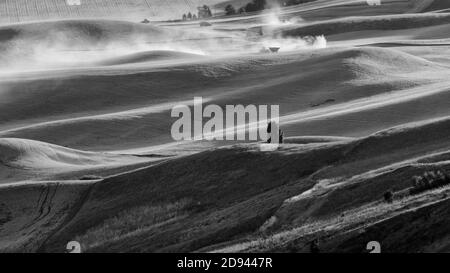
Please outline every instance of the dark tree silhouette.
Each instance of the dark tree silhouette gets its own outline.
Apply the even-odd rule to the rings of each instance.
[[[230,4],[226,6],[225,9],[225,14],[229,16],[229,15],[233,15],[236,14],[236,11],[233,5]]]
[[[284,140],[284,133],[280,128],[278,132],[279,134],[279,142],[277,143],[282,144]],[[269,122],[268,125],[267,129],[267,133],[270,135],[272,132],[272,122]],[[272,143],[272,139],[270,136],[267,141],[267,143]],[[278,124],[274,124],[276,125]],[[277,127],[279,126],[275,126]]]
[[[251,12],[260,11],[264,9],[265,9],[266,3],[267,5],[266,0],[253,0],[253,1],[249,3],[244,7],[242,8],[246,11],[244,12]]]
[[[210,8],[208,7],[210,6],[204,5],[203,7],[207,13],[207,17],[212,17],[212,12]]]
[[[392,203],[393,201],[393,197],[394,195],[392,191],[390,190],[386,192],[385,192],[384,196],[384,200],[388,203]]]

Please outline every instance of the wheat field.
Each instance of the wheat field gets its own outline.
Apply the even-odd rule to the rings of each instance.
[[[67,0],[0,0],[0,23],[5,23],[31,21],[43,19],[82,18],[92,18],[117,16],[118,18],[132,16],[145,16],[154,19],[178,19],[183,13],[196,11],[197,6],[209,3],[214,3],[219,1],[183,0],[79,0],[75,1]],[[80,5],[75,4],[80,2]]]

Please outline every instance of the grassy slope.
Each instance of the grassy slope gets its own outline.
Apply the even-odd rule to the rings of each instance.
[[[368,205],[375,214],[368,213],[365,217],[384,217],[389,210],[378,205],[384,190],[394,187],[399,190],[409,187],[409,178],[425,170],[439,166],[448,171],[450,167],[446,162],[447,156],[443,155],[428,159],[436,162],[421,166],[414,163],[418,153],[427,154],[448,149],[449,144],[444,135],[448,135],[449,119],[401,129],[388,131],[359,140],[336,143],[303,145],[287,144],[276,152],[260,152],[255,145],[237,146],[205,152],[136,171],[109,178],[94,185],[90,195],[76,216],[40,249],[47,251],[61,251],[65,241],[75,238],[86,238],[97,229],[104,227],[103,220],[119,217],[115,222],[121,224],[121,212],[147,207],[168,206],[185,199],[187,203],[177,217],[136,227],[134,232],[118,235],[115,239],[95,244],[89,251],[192,251],[214,244],[238,239],[249,233],[259,234],[258,230],[273,214],[280,220],[272,227],[271,232],[302,226],[305,218],[312,221],[333,217],[342,211],[358,213]],[[330,184],[323,184],[323,174],[341,166],[347,170],[344,176]],[[371,152],[361,161],[361,152],[365,147],[377,147],[377,151],[388,151],[392,154],[383,158],[388,158],[381,164],[376,153]],[[310,196],[288,204],[285,201],[302,193],[316,185],[324,186],[315,189]],[[408,138],[423,132],[415,147],[411,147]],[[431,131],[442,131],[442,136],[426,133]],[[369,166],[371,170],[380,169],[376,175],[366,171]],[[390,147],[388,143],[405,143],[394,147]],[[397,164],[407,159],[412,162]],[[426,198],[421,204],[428,204]],[[350,224],[359,225],[356,220]],[[355,162],[349,167],[348,161]],[[302,236],[301,231],[294,236]],[[404,210],[398,207],[397,212]]]
[[[333,35],[342,33],[366,30],[389,30],[406,29],[431,26],[435,25],[446,24],[450,23],[450,15],[446,13],[438,14],[426,14],[416,14],[392,15],[365,17],[356,17],[342,18],[314,23],[303,26],[291,26],[278,32],[285,36],[290,36],[299,37],[311,35]]]
[[[449,172],[448,142],[437,139],[435,143],[441,143],[446,152],[419,158],[414,155],[416,149],[412,146],[406,157],[401,147],[395,148],[396,154],[403,154],[399,163],[385,162],[379,170],[376,156],[367,156],[365,161],[370,160],[372,163],[371,170],[365,173],[364,168],[367,167],[367,162],[356,163],[352,168],[346,168],[345,176],[340,178],[324,179],[319,176],[321,172],[327,172],[330,168],[325,168],[313,177],[318,182],[311,191],[287,200],[266,225],[264,233],[250,236],[245,240],[239,240],[234,243],[206,248],[201,251],[294,251],[309,252],[310,241],[320,238],[322,252],[364,252],[366,244],[373,239],[382,243],[384,252],[442,251],[449,245],[446,235],[446,218],[449,187],[410,197],[400,198],[392,204],[387,204],[381,201],[384,192],[391,189],[401,191],[411,187],[411,177],[422,174],[425,170],[440,169]],[[361,141],[384,151],[391,150],[381,141],[373,141],[369,138]],[[330,167],[339,168],[346,166],[345,161],[354,157],[354,151],[361,149],[357,146],[343,158],[343,161]],[[390,132],[384,136],[394,143],[396,139],[406,140],[405,135]],[[448,120],[447,125],[441,124],[438,129],[448,131]],[[436,149],[425,143],[428,152]],[[428,125],[418,127],[428,132],[435,131],[426,129]],[[410,133],[413,138],[417,132],[406,130]],[[387,155],[384,157],[394,160],[392,156]],[[428,139],[433,141],[433,135]],[[406,158],[412,160],[400,161]]]
[[[411,196],[397,200],[390,204],[386,204],[381,201],[376,201],[338,215],[322,218],[313,218],[305,220],[300,226],[294,227],[285,226],[281,229],[272,233],[266,231],[264,236],[259,235],[242,240],[238,240],[231,244],[224,244],[202,249],[202,251],[227,252],[310,252],[310,247],[313,240],[319,239],[319,250],[323,252],[368,253],[366,247],[369,241],[376,241],[382,244],[382,252],[402,253],[407,252],[437,252],[448,251],[449,243],[447,234],[448,196],[450,189],[446,187],[415,196]],[[277,223],[278,219],[274,218],[271,222]]]
[[[422,5],[422,0],[383,0],[383,4],[378,6],[370,6],[364,1],[342,0],[335,0],[331,1],[327,0],[317,0],[317,1],[306,3],[299,5],[282,8],[279,15],[283,19],[289,19],[294,17],[303,19],[307,21],[318,21],[355,16],[371,16],[408,13],[420,8]],[[213,19],[214,24],[232,24],[239,25],[243,23],[264,24],[265,13],[260,14],[256,13],[251,15],[222,17],[218,19]]]
[[[79,182],[75,184],[53,182],[39,184],[27,184],[11,186],[1,186],[0,191],[0,252],[30,252],[37,249],[59,225],[63,224],[72,217],[83,202],[91,185],[85,183]]]
[[[215,250],[229,245],[228,241],[235,240],[239,245],[242,240],[257,240],[254,250],[307,251],[311,239],[322,236],[320,232],[305,237],[304,229],[320,230],[331,225],[335,230],[323,236],[328,241],[321,246],[326,250],[344,249],[359,252],[372,233],[387,242],[388,250],[400,250],[417,251],[427,249],[445,249],[444,236],[448,203],[445,197],[445,189],[426,193],[413,200],[405,199],[388,206],[378,201],[383,190],[394,186],[399,190],[409,186],[409,178],[428,169],[441,168],[449,170],[447,152],[420,160],[415,157],[448,150],[448,119],[429,124],[422,124],[417,128],[398,129],[353,141],[349,139],[337,144],[287,145],[276,153],[261,153],[251,144],[207,152],[108,178],[90,186],[76,185],[68,191],[52,191],[54,184],[0,188],[0,194],[10,199],[0,207],[0,225],[3,251],[63,251],[68,240],[94,234],[96,229],[103,227],[116,216],[120,225],[124,213],[139,212],[148,208],[170,207],[181,200],[188,200],[188,205],[172,218],[146,222],[144,227],[137,227],[134,233],[118,235],[116,240],[99,243],[89,251],[191,251],[201,249]],[[339,64],[351,65],[354,59],[363,59],[357,65],[358,70],[365,67],[373,75],[370,65],[373,61],[366,50],[345,52],[350,59],[329,62],[334,65]],[[397,122],[402,123],[401,112],[418,113],[417,106],[423,105],[423,110],[428,109],[427,104],[438,105],[439,101],[446,102],[444,92],[413,105],[412,109],[395,106],[399,112]],[[263,243],[258,229],[275,214],[278,220],[265,231],[276,235],[288,230],[288,235],[279,241],[269,235],[269,244]],[[49,199],[51,204],[30,207],[29,200],[40,200],[39,196],[54,196]],[[312,194],[286,205],[285,201],[309,189],[314,189]],[[348,217],[336,217],[335,212],[349,211]],[[440,107],[436,108],[438,116],[446,115]],[[339,175],[337,182],[324,180]],[[209,246],[216,243],[224,243],[221,247]],[[30,187],[30,195],[22,195]],[[423,72],[423,66],[419,65],[416,69]],[[306,210],[299,215],[298,207]],[[27,233],[30,237],[20,236],[23,232]],[[303,226],[305,219],[312,220]],[[405,222],[418,224],[407,226]],[[401,245],[393,244],[400,239]],[[37,235],[35,227],[42,232]],[[379,121],[384,116],[375,116]],[[389,72],[395,71],[395,64]],[[13,242],[9,238],[19,238]]]

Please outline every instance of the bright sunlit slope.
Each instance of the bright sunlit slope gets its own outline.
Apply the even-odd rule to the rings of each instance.
[[[22,139],[16,139],[0,138],[0,184],[9,182],[13,182],[23,180],[27,178],[49,177],[59,173],[106,168],[136,164],[148,160],[131,156],[111,155],[113,154],[86,152],[35,141]]]
[[[13,129],[0,133],[4,137],[33,139],[86,150],[109,150],[135,148],[171,142],[171,126],[175,119],[168,118],[172,107],[180,102],[191,103],[194,96],[203,96],[206,101],[220,105],[235,104],[279,104],[282,115],[288,116],[285,130],[291,135],[326,135],[359,136],[402,123],[435,117],[448,113],[448,100],[444,99],[448,94],[448,68],[438,62],[434,62],[393,49],[374,48],[338,48],[298,52],[292,52],[275,55],[253,55],[197,62],[160,68],[145,67],[135,74],[126,69],[114,69],[105,74],[94,72],[87,76],[83,74],[45,79],[32,79],[4,82],[4,100],[0,101],[3,110],[0,115],[4,129]],[[411,107],[427,108],[432,102],[434,106],[425,111],[410,111]],[[353,124],[348,122],[378,118],[378,121]],[[341,126],[323,126],[324,122]],[[373,115],[373,110],[383,114]]]

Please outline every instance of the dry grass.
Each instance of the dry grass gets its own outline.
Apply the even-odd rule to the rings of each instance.
[[[380,222],[417,209],[421,207],[429,205],[442,200],[442,196],[446,196],[450,190],[450,187],[442,187],[442,188],[418,195],[414,196],[408,196],[402,199],[396,200],[390,204],[379,201],[367,204],[352,210],[348,210],[345,214],[337,215],[328,218],[312,220],[305,223],[300,226],[278,232],[268,236],[264,236],[255,238],[215,250],[212,252],[223,252],[227,253],[234,252],[263,252],[288,249],[291,242],[300,241],[308,242],[312,238],[318,238],[323,236],[330,237],[358,230],[364,231],[365,228]]]
[[[108,219],[98,226],[90,229],[84,234],[76,237],[76,241],[80,242],[85,250],[119,239],[143,229],[180,217],[186,214],[186,209],[190,202],[189,200],[185,199],[174,203],[157,205],[158,206],[143,206],[120,212],[117,216]]]

